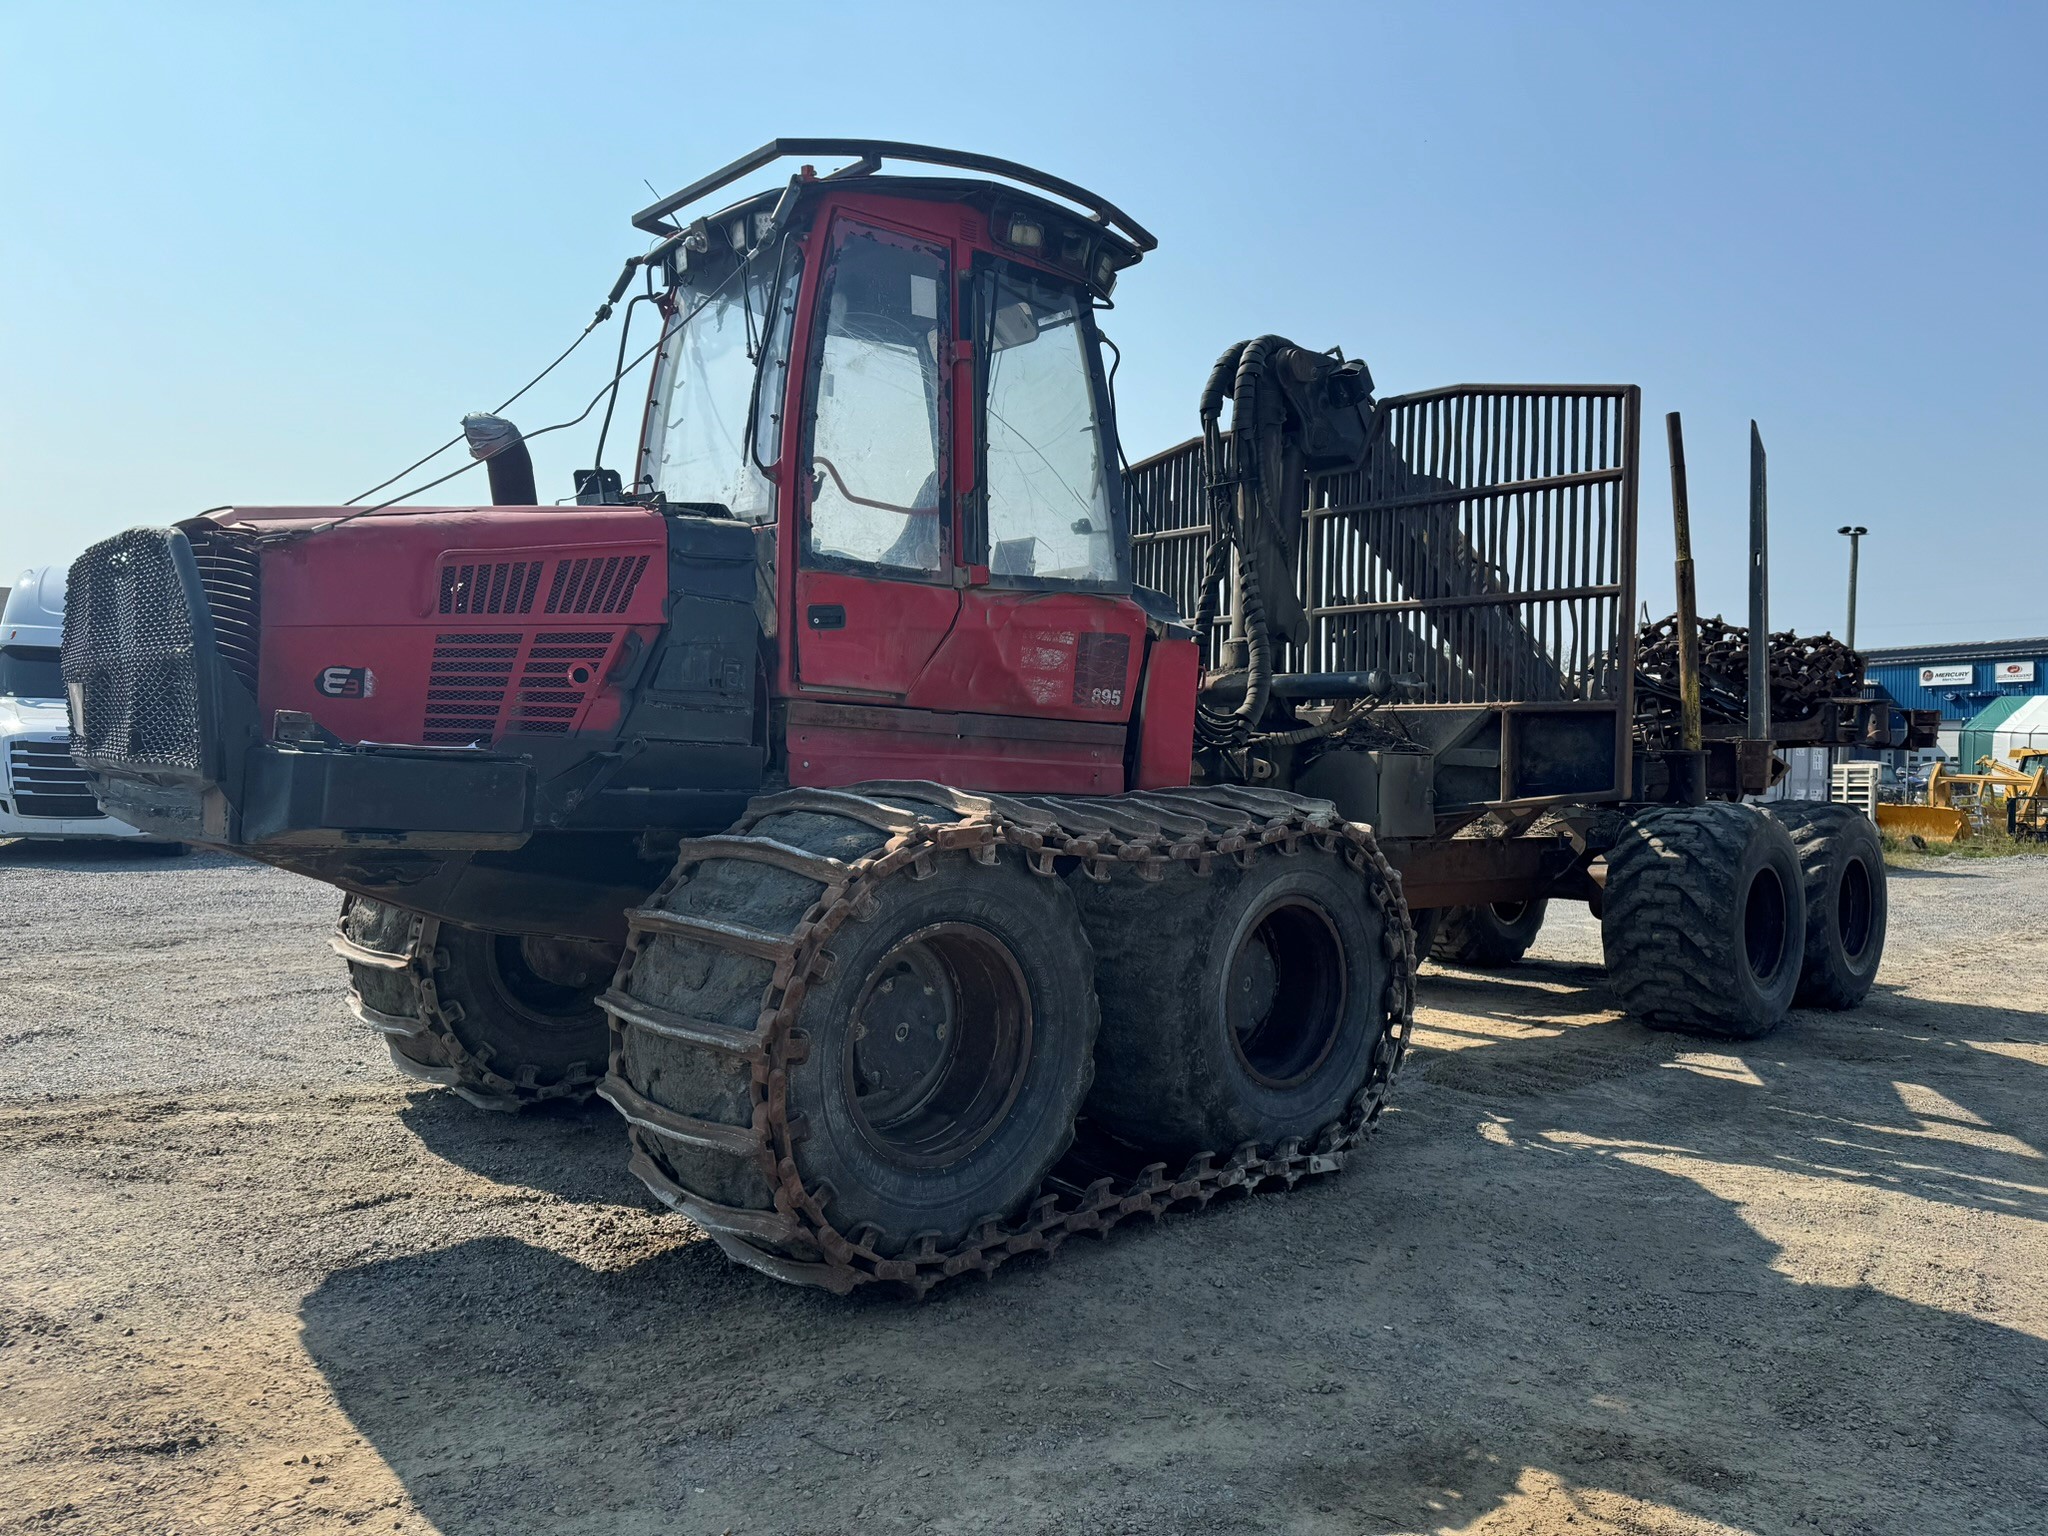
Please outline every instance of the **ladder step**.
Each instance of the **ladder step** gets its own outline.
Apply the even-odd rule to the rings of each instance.
[[[598,1004],[622,1023],[670,1039],[720,1052],[750,1062],[766,1061],[765,1049],[758,1035],[721,1022],[660,1007],[611,988],[598,997]]]
[[[596,1089],[630,1124],[675,1143],[751,1159],[761,1150],[752,1128],[706,1121],[672,1112],[650,1102],[617,1077],[609,1075]]]
[[[632,927],[706,943],[735,952],[778,963],[793,953],[796,942],[792,937],[774,934],[742,925],[643,907],[628,910],[626,915]]]
[[[684,840],[680,847],[681,862],[693,863],[722,858],[771,865],[827,885],[842,883],[847,877],[850,867],[843,861],[767,837],[743,835],[718,835]]]

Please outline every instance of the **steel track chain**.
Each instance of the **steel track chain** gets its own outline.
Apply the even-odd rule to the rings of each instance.
[[[914,780],[758,797],[727,834],[682,841],[675,871],[645,906],[629,914],[629,938],[614,985],[599,1001],[613,1017],[612,1070],[598,1090],[629,1120],[634,1170],[660,1199],[709,1233],[732,1258],[785,1281],[846,1293],[865,1283],[891,1282],[918,1296],[954,1275],[992,1272],[1009,1258],[1052,1251],[1076,1233],[1103,1233],[1138,1216],[1158,1219],[1175,1206],[1201,1206],[1226,1191],[1293,1186],[1308,1176],[1336,1171],[1376,1125],[1407,1047],[1414,1009],[1414,941],[1398,876],[1365,826],[1343,820],[1328,802],[1240,787],[1167,790],[1098,798],[967,794]],[[1309,845],[1343,853],[1383,918],[1387,1026],[1366,1081],[1340,1116],[1308,1137],[1200,1154],[1172,1175],[1161,1161],[1119,1174],[1072,1152],[1015,1221],[987,1217],[950,1249],[927,1235],[898,1253],[881,1252],[882,1234],[869,1227],[841,1233],[825,1212],[831,1191],[807,1188],[794,1156],[787,1073],[808,1054],[808,1041],[795,1026],[808,983],[831,966],[829,943],[845,922],[872,912],[880,883],[929,871],[935,855],[957,849],[986,864],[1011,847],[1042,877],[1078,867],[1091,879],[1159,880],[1175,864],[1207,876],[1225,859],[1246,867],[1258,858],[1290,856]],[[738,859],[817,880],[822,892],[786,935],[765,935],[698,919],[686,920],[689,941],[775,961],[754,1028],[746,1031],[667,1014],[630,994],[631,973],[649,942],[682,926],[662,905],[699,864]],[[751,1120],[744,1127],[690,1119],[649,1102],[621,1074],[626,1038],[637,1029],[687,1039],[748,1064]],[[662,1146],[669,1142],[743,1152],[773,1190],[773,1210],[722,1205],[686,1188],[663,1167]],[[792,811],[847,818],[888,834],[868,856],[842,863],[753,832],[762,821]]]
[[[516,1079],[497,1071],[489,1044],[470,1047],[455,1030],[464,1017],[460,1003],[442,999],[437,975],[450,963],[447,951],[439,943],[439,920],[408,910],[403,951],[380,949],[365,943],[349,929],[350,914],[364,898],[347,894],[328,944],[348,965],[404,974],[419,1010],[416,1017],[384,1012],[365,1001],[352,973],[346,1006],[355,1018],[385,1039],[394,1064],[403,1075],[449,1091],[482,1109],[502,1114],[557,1099],[581,1099],[595,1086],[590,1075],[572,1075],[553,1085],[540,1082],[533,1067],[525,1066]],[[430,1064],[405,1053],[401,1041],[431,1040],[447,1064]]]

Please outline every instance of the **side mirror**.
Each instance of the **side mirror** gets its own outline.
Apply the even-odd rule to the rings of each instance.
[[[1000,308],[994,314],[992,327],[994,352],[1035,341],[1039,335],[1039,326],[1029,304],[1020,301]]]

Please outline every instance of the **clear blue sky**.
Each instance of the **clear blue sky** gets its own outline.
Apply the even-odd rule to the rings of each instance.
[[[106,533],[228,502],[336,502],[384,478],[526,379],[585,323],[625,254],[645,246],[626,221],[650,199],[777,134],[857,134],[945,143],[1021,159],[1101,190],[1159,233],[1163,248],[1124,280],[1115,316],[1126,444],[1134,456],[1188,436],[1207,364],[1233,338],[1273,331],[1368,358],[1384,392],[1493,379],[1638,382],[1646,388],[1643,591],[1669,607],[1668,487],[1660,415],[1685,412],[1705,607],[1739,612],[1747,420],[1759,419],[1771,452],[1776,623],[1840,630],[1848,521],[1867,524],[1861,640],[1878,644],[2048,633],[2048,529],[2041,475],[2048,333],[2048,9],[2039,6],[1245,5],[89,5],[0,0],[0,571],[64,560]],[[529,429],[574,413],[609,371],[613,328],[512,414]],[[563,432],[538,454],[545,494],[563,494],[592,437]]]

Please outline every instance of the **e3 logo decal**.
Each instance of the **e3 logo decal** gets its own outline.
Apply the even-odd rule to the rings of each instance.
[[[375,682],[374,675],[368,668],[360,667],[331,666],[320,671],[315,678],[315,691],[328,698],[368,698],[374,695]]]

